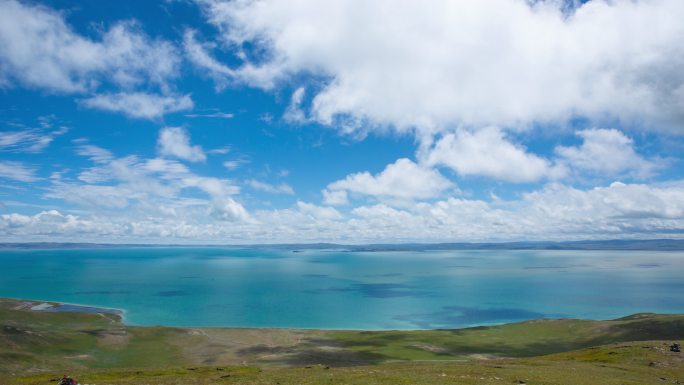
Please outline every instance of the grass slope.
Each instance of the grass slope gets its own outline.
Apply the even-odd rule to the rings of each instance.
[[[450,330],[412,331],[321,331],[313,330],[135,327],[123,325],[117,315],[92,313],[55,313],[32,311],[25,300],[0,299],[0,384],[46,384],[63,372],[73,373],[82,383],[97,384],[276,384],[333,384],[337,383],[374,384],[431,383],[484,384],[528,383],[561,384],[631,384],[684,383],[684,354],[668,352],[668,342],[684,339],[684,316],[642,314],[611,321],[551,320],[532,321],[498,326]]]
[[[129,384],[165,385],[172,384],[278,384],[282,385],[295,384],[389,384],[518,384],[575,385],[590,384],[613,385],[676,384],[684,383],[684,363],[681,356],[668,351],[662,342],[645,342],[611,345],[542,357],[522,359],[504,359],[451,363],[444,362],[432,363],[416,362],[392,363],[370,366],[340,367],[313,366],[288,368],[280,367],[189,367],[185,368],[92,370],[75,373],[83,383],[120,385]],[[9,384],[35,385],[52,383],[59,377],[53,373],[28,376],[9,376]]]

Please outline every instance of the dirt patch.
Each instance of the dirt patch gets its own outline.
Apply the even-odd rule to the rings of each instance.
[[[409,346],[416,348],[438,354],[442,353],[445,354],[450,352],[446,349],[446,348],[434,345],[417,343],[419,344],[414,344]]]
[[[87,354],[79,354],[81,355],[67,356],[63,357],[66,359],[75,360],[92,360],[95,358],[91,355]]]
[[[131,336],[124,330],[120,331],[114,331],[98,333],[97,342],[99,346],[117,349],[121,349],[125,347],[129,344]]]

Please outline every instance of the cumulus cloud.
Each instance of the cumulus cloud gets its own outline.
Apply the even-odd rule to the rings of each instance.
[[[440,165],[449,167],[462,176],[484,176],[511,182],[534,182],[555,172],[548,161],[526,151],[524,147],[511,143],[500,129],[495,127],[488,127],[474,132],[460,129],[455,133],[449,133],[440,138],[435,145],[427,150],[423,157],[423,162],[430,166]]]
[[[24,164],[24,163],[16,161],[0,161],[0,178],[3,178],[21,182],[33,182],[39,179],[35,174],[35,169]]]
[[[66,22],[63,14],[44,6],[23,3],[13,0],[0,1],[0,81],[6,84],[15,83],[56,92],[80,92],[91,91],[104,82],[110,82],[118,86],[128,88],[148,82],[163,88],[168,87],[168,81],[177,75],[180,59],[173,45],[165,41],[152,39],[145,35],[135,22],[122,22],[114,25],[95,40],[76,33]]]
[[[505,238],[517,229],[508,226],[514,225],[509,222],[510,214],[492,207],[484,201],[450,198],[432,203],[421,203],[411,207],[401,209],[381,204],[357,207],[351,213],[359,218],[355,223],[364,225],[368,239],[386,239],[393,242],[406,242],[401,239],[406,239],[434,241],[440,239],[453,241],[461,239],[476,240],[486,238]]]
[[[214,202],[209,211],[214,218],[224,221],[249,221],[251,218],[245,208],[240,204],[231,198],[225,198]]]
[[[112,94],[99,94],[81,101],[82,104],[88,107],[108,111],[122,113],[132,118],[151,119],[156,119],[166,114],[181,111],[193,109],[194,103],[189,95],[160,95],[141,92],[121,92]]]
[[[206,156],[200,145],[191,145],[189,136],[186,130],[180,127],[165,127],[160,132],[158,142],[158,148],[161,155],[175,157],[192,162],[206,161]]]
[[[559,146],[555,150],[559,160],[570,167],[582,172],[587,172],[592,174],[616,176],[626,174],[639,178],[651,176],[662,162],[645,159],[635,151],[633,140],[621,132],[615,129],[586,129],[575,133],[584,140],[580,146],[572,147]]]
[[[325,205],[343,205],[348,203],[348,195],[346,190],[339,190],[335,191],[323,190],[322,192]]]
[[[328,184],[322,191],[323,206],[298,200],[291,207],[250,212],[240,202],[236,181],[194,173],[189,162],[205,162],[208,154],[227,154],[228,148],[205,149],[193,143],[185,128],[163,127],[157,142],[158,158],[121,156],[82,140],[74,142],[77,154],[91,160],[90,168],[53,173],[42,197],[66,202],[59,211],[47,210],[31,215],[12,213],[0,215],[0,235],[4,240],[63,239],[231,243],[258,242],[379,242],[603,238],[624,237],[680,237],[684,229],[684,182],[644,185],[633,181],[653,176],[665,161],[642,154],[629,133],[642,127],[680,133],[684,122],[684,23],[684,3],[678,0],[560,1],[494,0],[482,3],[439,0],[423,3],[408,0],[252,1],[197,0],[208,22],[217,28],[217,38],[189,29],[184,32],[181,54],[220,89],[246,85],[276,92],[294,90],[282,118],[287,122],[321,123],[359,137],[371,131],[415,134],[418,160],[400,159],[376,173],[358,172]],[[23,86],[49,92],[77,94],[83,106],[126,114],[132,118],[156,119],[168,113],[193,109],[192,98],[173,89],[172,82],[179,74],[180,54],[174,44],[147,36],[136,22],[117,22],[90,36],[77,33],[60,13],[41,5],[0,0],[0,87]],[[455,184],[442,174],[451,169],[459,178],[481,177],[514,183],[540,183],[514,198],[473,199],[460,195]],[[537,152],[527,139],[539,130],[571,126],[577,116],[594,128],[614,124],[624,130],[596,128],[577,131],[578,144],[557,145],[553,151]],[[0,132],[0,152],[41,152],[60,132],[44,128]],[[27,163],[1,160],[1,179],[27,183],[39,181],[36,168]],[[274,193],[294,194],[291,186],[246,179],[243,183],[253,189]],[[187,118],[232,118],[233,114],[215,111],[185,114]],[[590,176],[602,182],[599,188],[569,186]],[[248,159],[223,159],[224,168],[233,171]]]
[[[656,187],[640,184],[629,184],[615,182],[606,187],[597,187],[587,190],[582,190],[563,185],[551,184],[541,190],[525,194],[524,199],[530,210],[539,218],[543,217],[552,222],[563,223],[567,226],[576,226],[573,231],[584,231],[588,228],[598,226],[603,231],[612,230],[618,233],[625,229],[642,226],[647,222],[646,229],[661,226],[671,221],[680,226],[684,217],[684,198],[682,186],[672,186]]]
[[[455,187],[452,183],[435,170],[423,167],[406,158],[402,158],[389,165],[380,173],[372,175],[368,172],[362,172],[349,175],[344,179],[329,184],[323,194],[329,198],[342,202],[342,196],[338,191],[345,191],[355,194],[373,196],[379,198],[385,198],[406,200],[434,198],[440,196],[445,190]]]
[[[558,180],[572,174],[579,177],[591,176],[613,178],[623,176],[638,178],[645,178],[651,176],[666,163],[661,159],[647,159],[637,153],[633,140],[617,129],[589,129],[579,130],[575,134],[583,140],[579,146],[557,146],[554,151],[555,156],[547,159],[530,152],[524,146],[512,142],[501,129],[492,126],[475,130],[458,129],[455,133],[448,133],[437,139],[435,143],[422,147],[419,152],[420,160],[427,166],[446,166],[461,176],[482,176],[497,180],[517,183],[534,182],[546,179]]]
[[[539,190],[524,195],[522,199],[498,204],[477,200],[450,198],[432,203],[420,203],[409,208],[399,209],[383,205],[361,206],[351,212],[360,218],[356,225],[363,223],[368,230],[370,238],[389,238],[395,241],[405,239],[462,240],[561,239],[587,239],[621,237],[651,237],[655,234],[676,236],[684,226],[684,191],[681,185],[654,187],[643,185],[616,182],[606,187],[600,187],[583,190],[560,184],[551,184]]]
[[[325,80],[312,99],[309,116],[322,123],[333,124],[352,118],[380,126],[390,125],[398,130],[440,131],[456,126],[519,126],[535,122],[564,121],[577,115],[595,119],[613,118],[681,132],[684,94],[684,45],[680,44],[684,37],[684,3],[678,0],[624,1],[590,1],[576,5],[570,10],[559,1],[496,0],[492,2],[457,2],[445,0],[422,3],[390,0],[367,2],[350,0],[281,2],[273,0],[249,1],[199,0],[208,21],[220,30],[220,42],[213,47],[190,45],[197,48],[195,63],[217,76],[267,89],[280,82],[296,79],[299,74],[312,74]],[[241,65],[230,67],[208,55],[208,48],[222,47],[240,51]],[[247,52],[245,46],[256,47]]]
[[[330,207],[320,206],[300,201],[296,204],[299,211],[309,217],[315,220],[339,220],[343,218],[341,214],[334,208]]]
[[[0,233],[4,239],[84,239],[116,239],[128,241],[181,242],[198,243],[309,242],[329,241],[336,242],[483,241],[497,241],[525,239],[554,240],[642,237],[678,237],[684,229],[684,182],[653,186],[617,182],[601,187],[582,189],[554,183],[524,195],[520,199],[494,203],[481,200],[450,197],[432,202],[423,202],[399,208],[381,203],[356,207],[346,214],[332,208],[299,201],[292,208],[258,211],[251,215],[232,199],[208,204],[192,200],[170,203],[156,201],[156,206],[163,206],[166,210],[148,211],[144,206],[115,215],[71,215],[58,212],[43,212],[32,216],[16,213],[0,215]],[[135,215],[144,209],[144,215]]]

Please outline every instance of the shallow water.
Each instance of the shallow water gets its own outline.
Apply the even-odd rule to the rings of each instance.
[[[599,319],[615,318],[639,312],[684,313],[684,252],[630,251],[499,251],[379,252],[351,252],[328,250],[289,251],[261,249],[195,248],[112,248],[108,249],[46,250],[0,250],[0,296],[54,301],[126,309],[126,323],[141,325],[322,328],[329,329],[405,329],[458,327],[499,323],[550,317],[569,317]]]

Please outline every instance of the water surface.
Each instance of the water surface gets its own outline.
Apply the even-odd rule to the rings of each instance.
[[[598,319],[615,318],[639,312],[684,313],[684,252],[638,251],[521,251],[347,252],[336,250],[307,250],[296,252],[284,250],[213,248],[110,248],[106,249],[40,250],[0,250],[0,296],[65,302],[126,310],[126,323],[142,325],[323,328],[328,329],[392,329],[447,328],[500,323],[549,317],[568,317]]]

